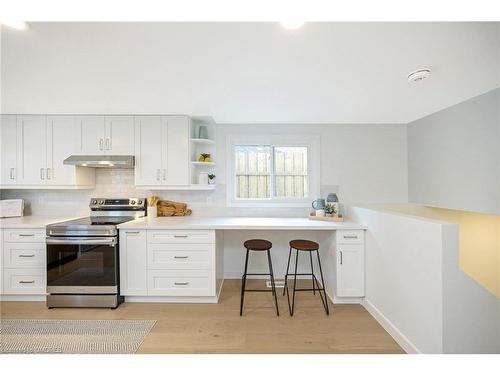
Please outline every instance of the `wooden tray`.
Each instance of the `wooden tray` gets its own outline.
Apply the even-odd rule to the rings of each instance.
[[[328,216],[322,217],[318,217],[313,215],[309,215],[309,220],[323,221],[336,222],[343,222],[345,218],[341,217],[326,217]]]

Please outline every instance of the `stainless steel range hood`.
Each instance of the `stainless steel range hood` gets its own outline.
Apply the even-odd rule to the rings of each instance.
[[[130,155],[72,155],[64,160],[63,164],[67,165],[71,165],[94,168],[134,168],[134,156]]]

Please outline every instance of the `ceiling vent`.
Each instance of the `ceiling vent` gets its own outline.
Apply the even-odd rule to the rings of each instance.
[[[407,78],[409,82],[416,83],[421,81],[429,77],[430,75],[430,69],[424,68],[426,69],[419,69],[408,74]]]

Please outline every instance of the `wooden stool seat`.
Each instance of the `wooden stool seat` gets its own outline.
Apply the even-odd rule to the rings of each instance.
[[[272,243],[269,241],[261,239],[251,239],[244,242],[244,247],[249,250],[261,251],[265,251],[268,250],[272,248]]]
[[[296,249],[296,250],[307,251],[317,251],[319,248],[319,244],[313,241],[307,240],[297,239],[299,240],[293,240],[289,242],[290,247]]]

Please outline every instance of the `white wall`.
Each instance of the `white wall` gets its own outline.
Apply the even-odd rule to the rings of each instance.
[[[442,320],[443,309],[442,298],[442,224],[434,221],[420,220],[377,211],[354,207],[351,214],[357,221],[368,226],[365,245],[365,267],[366,271],[365,282],[365,306],[384,326],[407,352],[441,353],[443,349],[442,334],[443,325]]]
[[[487,213],[500,213],[500,131],[499,104],[500,88],[428,116],[408,124],[408,155],[409,201],[439,207],[458,209]]]
[[[359,222],[368,226],[366,238],[366,294],[364,305],[407,352],[436,353],[500,353],[500,323],[498,306],[499,302],[496,296],[480,285],[459,268],[459,226],[453,223],[376,208],[364,207],[353,207],[350,214]]]
[[[102,197],[119,196],[124,197],[158,195],[162,198],[187,202],[195,215],[211,216],[220,215],[245,216],[306,216],[309,212],[309,208],[235,208],[226,206],[225,186],[226,172],[226,136],[233,133],[244,134],[252,133],[279,134],[284,132],[288,134],[315,134],[321,137],[321,184],[322,197],[329,192],[338,192],[341,201],[348,203],[390,203],[407,201],[406,138],[406,127],[401,125],[369,124],[365,125],[217,125],[216,168],[218,186],[214,192],[170,192],[137,190],[134,186],[134,175],[132,170],[97,170],[95,189],[82,191],[18,190],[2,190],[1,198],[25,198],[29,205],[28,213],[39,215],[52,214],[63,215],[88,214],[88,204],[91,197]],[[227,246],[225,268],[227,275],[233,277],[240,274],[244,260],[241,245],[248,236],[248,232],[237,232],[226,236]],[[287,240],[279,233],[265,233],[266,237],[275,242],[278,262],[276,269],[279,275],[284,268],[283,258],[286,258]]]

